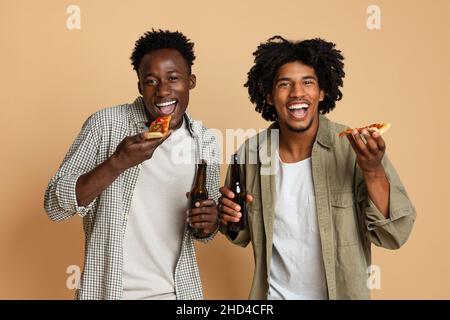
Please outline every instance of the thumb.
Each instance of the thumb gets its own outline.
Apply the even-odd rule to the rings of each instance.
[[[253,202],[253,196],[251,194],[247,194],[246,197],[246,201],[250,203]]]
[[[145,133],[141,133],[137,134],[133,136],[132,137],[131,141],[133,142],[131,143],[138,143],[142,141],[143,140],[145,140]]]

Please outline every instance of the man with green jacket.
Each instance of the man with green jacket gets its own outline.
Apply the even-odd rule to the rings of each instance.
[[[227,230],[228,223],[240,221],[241,207],[233,202],[234,194],[226,187],[221,188],[220,209],[221,230],[234,243],[243,247],[252,242],[255,260],[255,269],[250,299],[369,299],[368,272],[371,262],[371,244],[390,249],[397,249],[405,243],[411,231],[417,214],[400,179],[385,153],[385,143],[380,133],[354,130],[341,139],[338,133],[348,128],[329,120],[323,115],[334,109],[336,101],[342,98],[340,88],[343,84],[344,72],[341,52],[331,43],[318,38],[294,43],[276,35],[254,51],[255,63],[249,72],[246,86],[252,101],[264,119],[274,122],[268,129],[247,140],[238,151],[241,169],[246,179],[248,223],[246,229],[236,232]],[[228,186],[229,177],[224,185]]]

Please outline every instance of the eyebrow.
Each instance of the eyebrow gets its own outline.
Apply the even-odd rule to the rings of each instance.
[[[307,80],[312,79],[317,81],[318,80],[317,77],[310,75],[306,76],[305,76],[301,78],[303,80]],[[285,81],[292,81],[292,79],[288,77],[281,77],[276,80],[276,82]]]
[[[175,73],[182,73],[179,71],[174,69],[170,69],[172,70],[167,71],[166,74]],[[152,73],[151,72],[146,74],[142,77],[145,78],[151,76],[157,77]]]

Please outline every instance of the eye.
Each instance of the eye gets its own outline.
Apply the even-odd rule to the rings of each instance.
[[[177,81],[178,80],[178,76],[172,75],[174,76],[169,76],[169,81]]]
[[[314,81],[312,80],[305,80],[304,83],[304,85],[309,86],[314,84]]]
[[[279,82],[277,86],[278,88],[282,88],[290,86],[290,83],[288,82]]]
[[[147,79],[146,81],[145,79],[145,84],[151,86],[156,86],[158,83],[158,81],[154,79]]]

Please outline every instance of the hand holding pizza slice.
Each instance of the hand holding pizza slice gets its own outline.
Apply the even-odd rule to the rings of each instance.
[[[373,175],[377,173],[382,175],[385,173],[381,162],[384,156],[386,146],[381,134],[390,128],[390,123],[375,123],[370,125],[359,128],[349,129],[343,131],[339,133],[339,137],[346,136],[356,154],[356,159],[359,166],[365,174]]]

